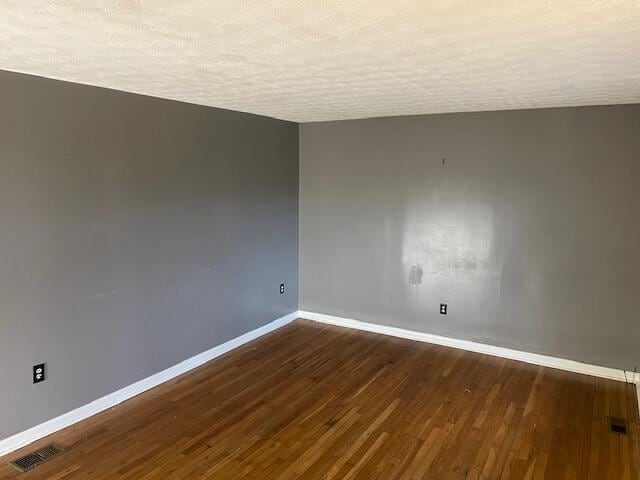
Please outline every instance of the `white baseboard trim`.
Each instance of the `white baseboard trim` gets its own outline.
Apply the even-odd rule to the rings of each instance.
[[[112,407],[195,368],[250,341],[275,330],[289,323],[298,318],[298,312],[293,312],[274,321],[190,358],[176,365],[103,397],[76,409],[0,441],[0,456],[8,454],[40,439]]]
[[[317,322],[382,334],[402,338],[445,346],[524,362],[537,365],[583,374],[614,380],[639,384],[640,389],[640,374],[632,372],[606,367],[587,364],[571,360],[533,353],[526,352],[470,341],[435,335],[393,327],[363,322],[358,320],[305,311],[298,311],[299,317]]]

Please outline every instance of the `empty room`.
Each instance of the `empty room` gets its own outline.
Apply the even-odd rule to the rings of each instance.
[[[27,1],[0,1],[0,480],[640,480],[640,3],[636,0],[343,0]]]

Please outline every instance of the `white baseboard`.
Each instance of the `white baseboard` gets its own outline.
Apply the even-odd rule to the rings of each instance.
[[[350,328],[466,350],[525,362],[538,365],[620,381],[627,380],[637,384],[638,403],[640,407],[640,373],[628,372],[611,368],[591,365],[565,359],[514,350],[506,348],[397,328],[363,322],[357,320],[304,311],[297,311],[282,317],[272,322],[199,354],[167,369],[62,415],[0,441],[0,456],[8,454],[40,439],[119,404],[131,398],[193,369],[248,342],[277,329],[299,318]]]
[[[21,448],[44,437],[112,407],[193,369],[248,342],[279,328],[298,318],[298,312],[293,312],[272,322],[192,357],[176,365],[76,409],[0,441],[0,457]]]
[[[353,319],[305,311],[298,312],[300,318],[333,325],[362,330],[402,338],[445,346],[480,353],[521,361],[528,363],[557,369],[620,381],[639,384],[640,389],[640,374],[629,371],[587,364],[571,360],[533,353],[526,352],[464,340],[435,335],[393,327],[363,322]]]

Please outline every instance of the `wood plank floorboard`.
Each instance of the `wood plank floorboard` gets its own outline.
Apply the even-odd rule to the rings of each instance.
[[[299,320],[120,405],[0,459],[0,480],[108,480],[245,479],[263,480],[334,479],[396,479],[633,480],[640,479],[639,419],[634,386],[621,383],[444,347]],[[20,474],[7,463],[37,447],[54,441],[68,451],[31,471]],[[626,418],[630,432],[626,437],[609,432],[607,416]]]

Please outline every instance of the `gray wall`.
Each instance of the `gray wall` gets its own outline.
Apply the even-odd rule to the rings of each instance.
[[[300,264],[301,309],[573,359],[590,363],[628,369],[640,364],[640,105],[437,115],[307,124],[301,125]],[[440,302],[449,304],[449,315],[441,316],[438,311]]]
[[[297,309],[298,183],[298,125],[236,112],[219,110],[5,72],[0,74],[0,439],[68,411],[168,367]],[[49,380],[37,386],[31,383],[31,366],[40,362],[48,362]],[[285,282],[288,288],[285,295],[279,295],[279,284]]]

